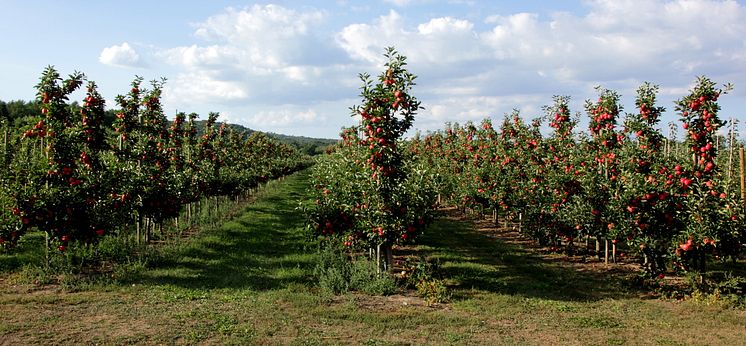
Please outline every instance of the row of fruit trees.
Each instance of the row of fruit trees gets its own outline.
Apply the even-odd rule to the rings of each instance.
[[[491,212],[496,220],[522,220],[521,232],[545,244],[563,244],[568,251],[575,251],[581,239],[597,239],[597,250],[600,243],[627,246],[644,260],[646,273],[657,276],[672,268],[703,271],[708,258],[736,259],[746,238],[746,221],[734,154],[737,147],[737,122],[729,122],[727,137],[718,134],[726,125],[719,115],[718,98],[730,89],[730,85],[720,89],[710,79],[700,76],[690,94],[677,101],[674,108],[680,117],[680,126],[687,133],[684,141],[664,136],[658,125],[665,109],[657,104],[658,86],[646,82],[638,88],[634,112],[625,115],[617,92],[598,88],[599,98],[584,105],[591,124],[588,132],[578,131],[579,114],[572,115],[568,97],[556,97],[544,116],[527,124],[517,111],[507,116],[497,129],[488,118],[480,124],[449,125],[443,130],[410,139],[403,139],[421,105],[411,93],[415,77],[405,69],[406,59],[391,48],[386,53],[385,71],[375,79],[363,73],[362,104],[351,108],[353,117],[360,119],[359,125],[343,130],[341,143],[312,170],[317,202],[309,211],[311,228],[321,237],[336,240],[349,247],[373,250],[385,268],[390,262],[392,245],[412,242],[434,218],[439,198],[465,208]],[[543,123],[551,127],[550,135],[542,135]]]
[[[0,166],[6,167],[0,174],[0,248],[13,247],[29,230],[36,229],[46,232],[48,246],[63,252],[70,241],[91,243],[107,234],[135,232],[137,241],[147,241],[152,231],[161,227],[166,220],[177,219],[186,209],[191,216],[197,206],[209,207],[221,201],[244,196],[261,183],[290,173],[306,166],[309,160],[293,148],[257,132],[247,136],[217,123],[218,113],[211,113],[202,130],[198,131],[196,124],[197,114],[178,113],[172,121],[168,121],[161,104],[163,81],[155,81],[145,88],[140,77],[134,80],[128,93],[116,98],[116,117],[110,127],[105,124],[105,102],[93,81],[86,82],[85,75],[76,72],[64,80],[54,68],[49,67],[44,72],[36,88],[41,112],[25,128],[11,128],[10,124],[2,124],[3,137]],[[85,92],[82,103],[70,102],[71,95],[83,87]]]
[[[573,116],[568,106],[569,97],[555,97],[554,104],[545,108],[547,114],[527,125],[517,112],[506,118],[497,130],[487,118],[479,126],[469,123],[463,126],[453,125],[414,141],[414,149],[441,177],[439,189],[448,199],[463,206],[493,213],[495,218],[521,220],[521,231],[543,244],[565,244],[567,251],[573,251],[581,239],[595,238],[598,243],[626,244],[644,260],[646,272],[657,276],[668,270],[671,263],[675,269],[704,271],[707,258],[736,259],[746,238],[742,188],[733,171],[737,123],[731,123],[726,139],[717,134],[726,124],[719,116],[718,98],[729,90],[730,86],[720,89],[709,78],[699,77],[690,94],[677,101],[675,107],[686,135],[684,143],[664,136],[658,126],[664,108],[656,104],[657,86],[646,83],[638,88],[634,113],[623,114],[619,95],[612,90],[599,89],[599,99],[585,103],[585,110],[589,118],[589,133],[576,132],[579,115]],[[540,130],[543,122],[547,122],[553,132],[544,137]],[[727,155],[717,155],[725,149]]]

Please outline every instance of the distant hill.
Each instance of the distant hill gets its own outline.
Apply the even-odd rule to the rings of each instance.
[[[310,155],[316,155],[324,153],[324,151],[328,146],[336,144],[339,140],[333,139],[316,138],[301,136],[295,136],[273,133],[269,132],[267,135],[280,141],[291,145],[303,152]],[[244,133],[248,136],[257,131],[241,125],[226,123],[227,127],[232,128],[235,132]],[[204,126],[205,120],[199,120],[195,122],[198,129],[200,132]]]

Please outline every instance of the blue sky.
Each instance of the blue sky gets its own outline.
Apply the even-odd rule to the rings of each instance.
[[[420,77],[414,93],[425,106],[414,126],[423,131],[439,129],[447,122],[479,121],[486,116],[497,120],[517,107],[527,119],[537,116],[555,93],[573,97],[573,110],[581,112],[584,99],[595,98],[594,86],[601,85],[621,92],[625,109],[632,111],[634,91],[644,80],[661,85],[661,104],[672,110],[674,100],[685,95],[697,75],[707,75],[719,83],[732,82],[736,90],[721,99],[722,117],[746,120],[746,5],[741,1],[678,0],[520,1],[417,0],[359,1],[279,1],[258,3],[241,1],[129,1],[125,3],[109,1],[5,1],[0,16],[0,30],[4,33],[0,58],[0,100],[33,99],[34,87],[44,67],[52,64],[65,75],[79,69],[98,84],[110,105],[117,94],[124,93],[135,74],[149,80],[167,77],[163,104],[169,117],[178,110],[206,115],[210,111],[220,112],[223,120],[271,132],[334,138],[342,127],[356,123],[347,109],[358,102],[359,72],[380,72],[382,49],[393,45],[409,57],[410,69]],[[672,111],[664,116],[664,123],[677,120]]]

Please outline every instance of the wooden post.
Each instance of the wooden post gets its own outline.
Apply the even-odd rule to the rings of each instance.
[[[612,259],[613,263],[615,263],[617,262],[616,257],[617,249],[617,245],[614,243],[612,243]]]
[[[732,182],[733,164],[733,158],[734,154],[733,153],[735,140],[734,142],[734,137],[735,133],[732,129],[729,134],[730,137],[728,142],[729,144],[728,153],[729,151],[728,164],[727,180],[729,184]]]
[[[45,265],[47,270],[50,264],[50,239],[49,232],[45,231]]]
[[[8,151],[7,149],[8,133],[8,129],[6,128],[4,128],[3,142],[3,159],[4,161],[7,156]]]
[[[608,265],[609,261],[609,242],[607,238],[605,241],[605,254],[604,259],[605,265]]]
[[[738,154],[741,158],[741,201],[745,206],[746,204],[746,162],[744,162],[743,146],[741,149]]]
[[[150,240],[150,236],[152,232],[153,225],[153,221],[150,217],[146,217],[145,220],[145,224],[144,241],[147,245],[148,244]]]
[[[522,213],[519,213],[518,220],[519,218],[518,227],[518,232],[521,233],[522,233]]]
[[[376,261],[377,273],[380,274],[381,272],[381,246],[380,242],[377,246],[376,251]]]

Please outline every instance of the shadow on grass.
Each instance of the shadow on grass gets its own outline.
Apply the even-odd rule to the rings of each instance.
[[[594,301],[610,298],[624,298],[634,293],[622,284],[622,278],[616,277],[604,278],[549,262],[514,244],[510,244],[474,231],[470,223],[443,218],[435,222],[421,240],[421,244],[416,251],[421,255],[439,261],[442,275],[454,284],[454,299],[466,299],[481,291],[486,292],[565,301]]]
[[[34,231],[27,234],[21,238],[16,248],[4,252],[0,249],[0,273],[5,273],[19,270],[22,267],[27,264],[39,263],[43,263],[44,259],[44,254],[45,240],[44,233],[40,231]]]
[[[295,209],[298,201],[307,198],[307,172],[288,177],[284,183],[271,185],[259,200],[246,208],[242,216],[179,246],[171,247],[152,270],[144,272],[140,281],[146,284],[174,286],[195,289],[223,288],[265,290],[284,288],[296,285],[312,286],[311,275],[316,253],[307,247],[309,243],[304,231],[304,216]],[[434,224],[421,240],[415,254],[438,260],[443,274],[453,286],[455,299],[467,299],[482,292],[541,298],[562,301],[593,301],[610,298],[622,298],[634,293],[622,286],[620,278],[612,277],[604,278],[544,260],[517,245],[509,244],[474,231],[471,223],[442,218]]]
[[[256,202],[248,206],[239,218],[227,222],[218,229],[207,231],[188,242],[165,249],[163,255],[156,262],[151,270],[145,271],[139,281],[151,285],[172,285],[185,288],[200,289],[226,288],[264,290],[287,287],[293,284],[309,284],[315,252],[307,248],[308,241],[303,230],[305,217],[295,209],[299,200],[306,198],[307,172],[302,172],[287,178],[284,182],[270,185]]]

